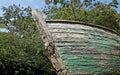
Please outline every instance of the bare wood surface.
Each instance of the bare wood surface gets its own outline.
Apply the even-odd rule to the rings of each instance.
[[[46,20],[47,23],[51,23],[49,22],[53,23],[52,22],[56,23],[54,22],[58,23],[62,23],[60,22],[65,23],[77,24],[81,24],[89,26],[98,28],[103,29],[110,32],[114,33],[120,36],[120,33],[114,30],[107,27],[105,27],[101,25],[94,24],[86,22],[77,21],[69,20],[63,20],[57,19],[59,20]]]
[[[48,30],[47,25],[43,17],[42,12],[41,12],[36,9],[32,11],[32,13],[33,17],[36,22],[37,27],[40,32],[41,37],[45,44],[45,48],[48,52],[48,57],[50,60],[53,66],[56,70],[56,73],[59,75],[67,75],[67,71],[65,65],[63,61],[60,57],[59,54],[56,49],[54,44],[53,39],[49,31]]]

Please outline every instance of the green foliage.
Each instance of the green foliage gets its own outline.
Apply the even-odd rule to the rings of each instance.
[[[8,30],[15,33],[19,34],[20,37],[22,35],[24,37],[31,36],[31,34],[37,31],[37,28],[32,18],[31,10],[32,10],[29,6],[25,8],[20,6],[19,4],[19,6],[12,4],[14,5],[10,5],[7,9],[7,7],[2,7],[3,12],[4,12],[3,16],[3,20],[5,24],[6,25]]]
[[[2,8],[4,12],[3,17],[4,24],[9,31],[10,32],[4,33],[6,32],[0,32],[0,74],[3,75],[51,75],[55,74],[55,71],[53,67],[52,67],[50,62],[48,58],[47,57],[47,52],[45,51],[43,43],[40,37],[39,32],[31,16],[31,8],[29,7],[25,8],[20,6],[14,5],[10,5],[12,6]]]
[[[5,26],[4,26],[2,17],[0,17],[0,28],[5,28]]]
[[[21,38],[14,34],[8,33],[2,33],[1,31],[0,36],[0,74],[2,75],[6,75],[10,74],[15,75],[21,74],[24,75],[22,74],[29,75],[36,75],[45,74],[47,75],[52,73],[53,71],[54,73],[54,69],[52,69],[51,65],[46,56],[46,52],[44,50],[43,52],[44,48],[42,41],[41,41],[39,37],[38,39],[38,34],[34,35],[34,39],[30,40],[32,39],[27,39]]]
[[[119,24],[120,20],[117,13],[114,9],[105,9],[101,10],[93,9],[89,11],[89,13],[88,20],[90,21],[87,21],[95,24],[99,24],[107,27],[113,29],[117,31],[120,31],[120,28]],[[99,12],[99,13],[98,14],[98,12]],[[94,18],[91,18],[92,17]]]
[[[0,24],[2,21],[2,17],[0,17]]]
[[[64,0],[64,2],[59,2],[62,0],[58,0],[56,5],[53,6],[49,5],[48,4],[49,9],[45,9],[44,11],[47,16],[47,19],[58,19],[73,20],[87,22],[97,24],[108,27],[109,28],[113,29],[119,32],[120,32],[120,21],[119,14],[116,12],[115,7],[116,9],[118,4],[117,0],[111,0],[113,1],[107,4],[100,2],[95,1],[97,0],[82,0],[84,1],[78,0],[68,0],[70,1]],[[57,4],[61,5],[58,8]],[[55,4],[53,3],[51,2],[51,4]]]

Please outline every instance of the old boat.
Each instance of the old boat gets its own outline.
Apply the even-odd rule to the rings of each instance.
[[[45,21],[43,17],[42,16],[41,12],[40,12],[37,10],[33,10],[33,16],[36,22],[38,28],[42,37],[41,37],[43,40],[45,44],[45,47],[49,54],[48,57],[51,61],[53,65],[53,66],[56,70],[56,73],[59,75],[87,75],[110,74],[120,74],[120,34],[108,28],[101,26],[87,23],[75,21],[61,20],[53,20]]]

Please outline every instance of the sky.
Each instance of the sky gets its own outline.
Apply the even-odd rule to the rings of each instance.
[[[6,7],[13,4],[19,5],[20,3],[20,5],[25,7],[29,6],[33,9],[38,8],[36,9],[43,10],[41,9],[45,7],[45,0],[0,0],[0,15],[1,17],[2,13],[1,7],[3,6],[7,6]],[[101,1],[105,3],[107,3],[113,0],[98,0],[96,1]],[[118,8],[117,9],[118,13],[120,13],[120,0],[118,0],[119,4]]]
[[[5,6],[6,7],[13,4],[17,5],[21,4],[20,5],[24,7],[30,6],[33,10],[34,9],[36,8],[40,10],[45,7],[45,0],[0,0],[0,15],[1,17],[2,13],[1,7]]]

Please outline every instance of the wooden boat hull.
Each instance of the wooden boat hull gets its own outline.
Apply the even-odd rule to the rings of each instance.
[[[93,73],[98,74],[110,74],[118,72],[118,69],[120,69],[120,49],[120,36],[112,32],[112,30],[105,29],[104,27],[97,26],[89,24],[82,24],[81,22],[63,21],[57,20],[55,21],[47,21],[48,27],[49,30],[52,35],[54,42],[58,52],[59,52],[60,56],[63,60],[69,72],[69,73],[74,74],[89,74]]]
[[[33,10],[32,14],[36,22],[36,24],[40,32],[41,37],[45,44],[45,48],[48,52],[48,57],[50,60],[53,66],[56,70],[56,73],[59,75],[90,75],[105,75],[120,74],[120,34],[108,28],[98,25],[91,24],[82,22],[73,21],[57,20],[45,21],[41,13],[37,10]]]

